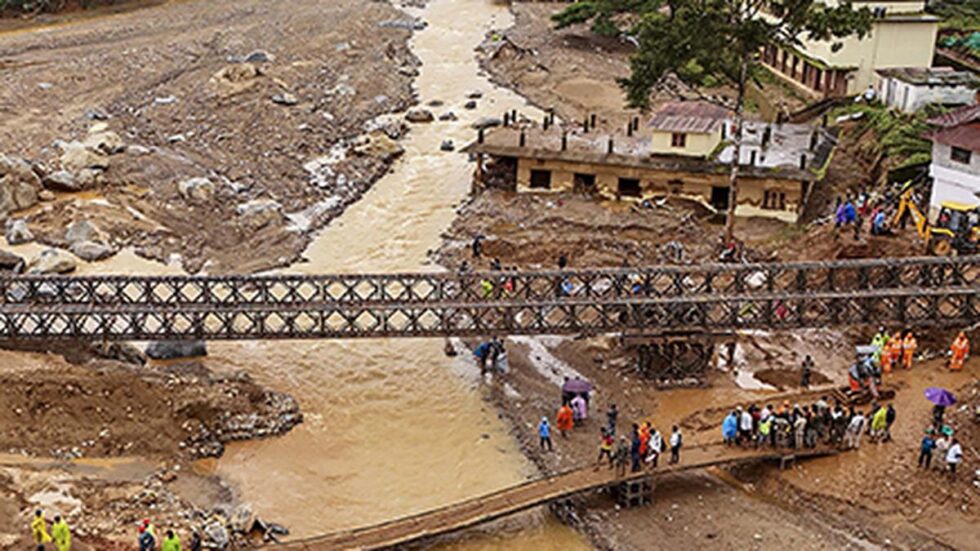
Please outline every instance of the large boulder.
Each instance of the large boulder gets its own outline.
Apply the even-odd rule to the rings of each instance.
[[[64,274],[69,273],[75,270],[77,266],[77,262],[72,255],[59,249],[46,249],[40,253],[37,257],[33,258],[28,265],[28,273],[41,275],[54,274]]]
[[[178,192],[186,199],[194,201],[203,202],[210,200],[214,196],[216,189],[215,185],[210,179],[203,177],[197,177],[184,180],[178,183]]]
[[[140,366],[146,365],[147,357],[139,348],[131,344],[122,342],[116,342],[106,343],[98,342],[92,344],[91,348],[93,352],[101,357],[118,361],[124,363]]]
[[[205,547],[211,549],[226,549],[230,544],[230,540],[228,532],[225,526],[219,521],[212,521],[204,526],[203,533],[203,542]]]
[[[70,244],[87,241],[89,242],[102,243],[106,241],[105,235],[101,231],[94,223],[84,219],[74,221],[67,227],[65,235],[65,240]]]
[[[109,160],[108,155],[98,150],[92,149],[80,142],[73,141],[60,144],[62,153],[59,159],[62,168],[72,173],[78,173],[84,169],[106,170],[109,166]]]
[[[126,149],[126,145],[117,133],[107,130],[101,130],[89,134],[81,143],[88,149],[108,155],[123,153]]]
[[[69,249],[71,253],[83,260],[87,262],[94,262],[103,260],[112,256],[117,252],[115,249],[105,244],[86,240],[72,242]]]
[[[502,125],[502,119],[495,117],[483,117],[478,120],[472,124],[472,128],[479,130],[484,129],[500,126]]]
[[[426,109],[418,108],[409,109],[405,116],[406,120],[413,123],[427,123],[432,122],[435,118],[432,112]]]
[[[5,229],[5,237],[9,245],[18,245],[30,242],[34,240],[34,236],[28,227],[25,220],[21,219],[11,219],[6,222]]]
[[[357,143],[353,147],[354,152],[360,155],[371,156],[386,161],[393,159],[402,154],[404,150],[400,144],[388,136],[384,131],[378,130],[359,138]]]
[[[237,206],[236,211],[240,218],[242,224],[249,229],[253,231],[260,229],[278,220],[282,219],[282,205],[276,201],[269,199],[257,199]]]
[[[153,359],[161,360],[207,356],[206,342],[202,341],[158,341],[149,344],[145,350],[146,355]]]
[[[60,191],[75,192],[80,191],[83,187],[78,178],[73,174],[66,170],[58,170],[45,176],[42,182],[46,188]]]
[[[7,214],[34,206],[39,201],[38,194],[40,187],[40,180],[29,163],[19,158],[0,154],[0,218],[5,218]]]

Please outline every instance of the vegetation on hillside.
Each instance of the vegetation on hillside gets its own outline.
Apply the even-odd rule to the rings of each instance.
[[[900,168],[929,161],[931,156],[931,142],[924,136],[930,128],[926,120],[942,112],[942,107],[929,106],[915,113],[911,114],[888,109],[880,104],[857,103],[843,107],[832,112],[832,117],[847,115],[856,118],[854,127],[850,130],[850,136],[857,144],[857,153],[870,159],[881,157],[890,169]],[[872,139],[863,139],[870,131]]]

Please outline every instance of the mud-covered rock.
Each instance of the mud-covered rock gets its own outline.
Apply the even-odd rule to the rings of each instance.
[[[112,155],[124,152],[126,149],[126,144],[117,133],[107,130],[92,132],[82,141],[82,145],[91,150],[108,155]]]
[[[426,109],[418,108],[409,109],[405,116],[406,120],[413,123],[428,123],[434,121],[435,118],[432,112]]]
[[[282,207],[279,202],[269,199],[257,199],[237,206],[236,211],[240,219],[241,224],[250,230],[254,231],[262,228],[282,219]]]
[[[34,236],[28,227],[25,220],[21,219],[11,219],[6,222],[5,229],[5,237],[9,245],[18,245],[30,242],[34,240]]]
[[[105,236],[95,224],[88,220],[75,220],[68,225],[65,234],[65,241],[71,244],[88,241],[88,242],[103,243],[106,241]]]
[[[76,174],[85,169],[106,170],[109,166],[109,158],[107,154],[88,148],[82,142],[73,141],[59,143],[62,153],[59,158],[60,165],[63,169]]]
[[[184,180],[178,183],[178,192],[186,199],[203,202],[210,200],[214,196],[216,189],[215,185],[210,179],[203,177],[197,177]]]
[[[114,255],[117,251],[110,246],[105,244],[86,240],[82,240],[71,243],[69,251],[79,258],[87,262],[94,262],[103,260]]]
[[[92,344],[92,352],[100,357],[138,366],[142,366],[146,364],[147,360],[146,354],[134,345],[123,342],[113,342],[107,343],[97,342]]]
[[[66,274],[74,271],[77,266],[77,262],[73,256],[67,252],[59,249],[47,249],[31,260],[28,266],[28,272],[32,274],[44,275],[51,274]]]
[[[371,156],[385,161],[393,159],[404,153],[404,150],[400,144],[381,131],[375,131],[370,134],[360,137],[353,147],[353,151],[360,155]]]
[[[153,359],[160,360],[195,357],[207,356],[207,349],[205,341],[159,341],[148,344],[145,350],[146,355]]]
[[[45,188],[61,191],[74,192],[80,191],[83,187],[76,176],[67,170],[58,170],[46,175],[42,181]]]
[[[7,272],[21,273],[24,270],[25,264],[24,260],[19,256],[8,251],[0,250],[0,270]]]

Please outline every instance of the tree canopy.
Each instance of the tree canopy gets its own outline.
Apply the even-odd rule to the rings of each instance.
[[[661,84],[667,76],[673,74],[689,85],[698,86],[709,76],[740,84],[752,73],[755,54],[768,44],[791,49],[801,48],[804,40],[839,41],[851,35],[863,36],[870,30],[871,12],[866,9],[854,10],[849,0],[830,6],[817,0],[581,0],[555,15],[554,20],[559,28],[590,21],[592,31],[606,36],[627,35],[636,41],[638,48],[631,60],[631,76],[621,81],[632,107],[647,107],[651,89]]]

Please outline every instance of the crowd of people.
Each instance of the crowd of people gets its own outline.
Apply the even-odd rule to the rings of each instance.
[[[72,547],[72,540],[71,531],[67,523],[61,515],[55,515],[49,531],[47,521],[44,516],[43,510],[38,509],[35,513],[30,526],[36,551],[45,551],[48,544],[53,544],[56,551],[69,551]],[[142,521],[138,527],[137,544],[139,551],[182,551],[181,541],[178,535],[172,530],[166,530],[162,540],[158,540],[157,530],[148,518]],[[189,547],[189,551],[201,551],[202,543],[199,535],[195,532]]]
[[[866,416],[863,411],[852,406],[846,407],[837,399],[831,406],[828,397],[824,396],[814,403],[807,405],[796,404],[791,406],[787,400],[775,407],[771,403],[760,408],[756,403],[744,408],[740,406],[728,413],[722,424],[722,439],[727,446],[788,448],[793,449],[813,448],[821,444],[841,446],[846,449],[859,448],[863,434],[867,433],[873,442],[885,442],[891,439],[891,428],[898,414],[892,405],[874,404]]]

